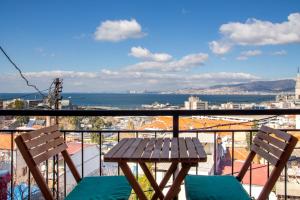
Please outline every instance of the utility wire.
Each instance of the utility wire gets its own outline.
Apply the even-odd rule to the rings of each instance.
[[[265,164],[260,166],[254,167],[253,166],[250,170],[250,168],[246,170],[249,171],[257,169],[263,168],[268,166],[268,164]],[[287,161],[290,162],[295,161],[299,161],[299,158],[295,157],[297,158],[291,158]],[[233,175],[234,174],[238,174],[239,172],[240,171],[237,171],[233,172]],[[222,174],[225,175],[231,175],[232,173],[227,173],[229,174]]]
[[[255,122],[260,122],[260,121],[272,119],[277,117],[280,115],[276,115],[272,116],[264,118],[247,121],[241,122],[232,123],[222,124],[220,124],[212,126],[205,127],[198,129],[191,129],[194,130],[205,130],[213,128],[216,128],[224,126],[230,126],[243,124]],[[252,125],[247,125],[250,126]]]
[[[15,64],[4,50],[1,45],[0,48],[0,49],[5,56],[9,61],[15,68],[19,73],[22,78],[23,79],[24,79],[27,85],[28,86],[34,88],[44,99],[45,97],[46,96],[42,93],[43,92],[39,90],[36,85],[30,83],[28,79],[24,76],[20,68]]]

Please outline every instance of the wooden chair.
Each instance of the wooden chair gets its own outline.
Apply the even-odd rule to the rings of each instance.
[[[80,200],[91,199],[99,199],[103,200],[108,199],[118,199],[123,200],[128,199],[131,191],[129,184],[124,176],[113,176],[81,177],[67,151],[67,146],[57,125],[52,126],[22,134],[16,137],[15,140],[16,144],[36,182],[46,200],[55,200],[49,188],[47,183],[44,178],[39,169],[39,164],[60,153],[61,153],[64,159],[76,181],[77,185],[65,199],[76,199]]]
[[[263,125],[255,137],[251,147],[251,151],[237,177],[231,176],[196,176],[190,175],[186,177],[185,182],[186,194],[187,200],[206,200],[210,199],[229,200],[242,200],[251,199],[247,192],[243,189],[241,182],[256,154],[267,160],[271,164],[274,166],[272,171],[257,200],[266,200],[285,166],[297,143],[298,139],[290,134],[264,126]]]

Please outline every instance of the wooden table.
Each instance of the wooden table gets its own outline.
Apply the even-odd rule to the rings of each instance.
[[[111,162],[118,162],[121,169],[131,185],[137,196],[141,200],[145,200],[147,199],[143,191],[131,171],[127,163],[130,162],[137,162],[141,167],[155,192],[151,200],[158,199],[164,199],[171,200],[180,192],[180,186],[191,167],[196,165],[200,162],[206,162],[207,158],[206,154],[198,138],[160,138],[156,139],[140,138],[124,138],[104,156],[104,161]],[[170,162],[171,164],[160,184],[158,185],[150,171],[146,165],[147,162]],[[176,170],[179,163],[181,163],[181,167],[171,187],[165,196],[162,191],[172,175]]]

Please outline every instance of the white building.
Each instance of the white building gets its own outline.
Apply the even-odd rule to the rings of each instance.
[[[221,104],[221,108],[224,109],[242,109],[242,104],[232,103],[233,102],[229,102]]]
[[[298,68],[298,73],[296,78],[295,93],[295,106],[298,107],[299,107],[300,97],[300,77],[299,70]],[[296,115],[296,129],[300,129],[300,115]]]
[[[296,102],[298,100],[300,100],[300,74],[298,73],[296,78],[295,93],[295,98]]]
[[[198,110],[196,109],[207,110],[208,108],[208,103],[207,101],[203,101],[198,98],[200,97],[192,96],[190,97],[189,97],[188,101],[185,101],[184,104],[184,108],[188,110]]]

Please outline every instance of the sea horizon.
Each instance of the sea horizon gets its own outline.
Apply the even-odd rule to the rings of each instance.
[[[106,107],[129,108],[140,108],[144,105],[148,105],[156,102],[165,104],[168,103],[175,106],[183,106],[184,102],[191,96],[195,96],[199,97],[203,101],[208,101],[209,104],[214,105],[219,105],[223,103],[231,102],[236,103],[258,103],[275,100],[275,95],[252,95],[248,94],[238,95],[234,94],[230,95],[214,94],[200,94],[202,95],[194,94],[169,94],[147,93],[136,94],[122,93],[62,93],[63,99],[70,99],[73,104],[80,106],[101,106]],[[6,100],[18,98],[22,98],[26,100],[35,99],[41,99],[40,95],[28,93],[0,93],[0,100]]]

